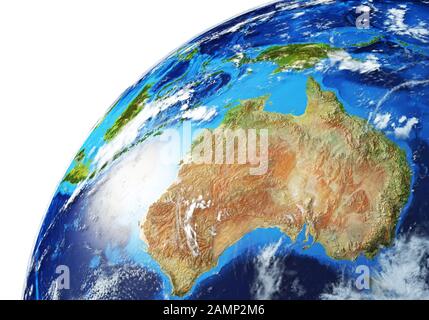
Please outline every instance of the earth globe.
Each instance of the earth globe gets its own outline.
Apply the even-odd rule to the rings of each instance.
[[[429,200],[429,60],[429,1],[346,1],[310,0],[274,2],[236,17],[202,34],[175,51],[124,92],[95,127],[77,154],[59,185],[40,230],[29,267],[24,298],[30,300],[73,299],[127,300],[230,299],[248,300],[327,299],[429,299]]]

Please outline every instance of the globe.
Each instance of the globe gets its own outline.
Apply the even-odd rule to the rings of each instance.
[[[241,300],[334,299],[429,299],[429,200],[429,126],[429,9],[427,1],[312,1],[278,1],[236,17],[202,34],[172,53],[122,94],[96,126],[77,154],[59,185],[40,230],[29,268],[24,297],[29,300],[71,299],[120,300],[237,299]]]

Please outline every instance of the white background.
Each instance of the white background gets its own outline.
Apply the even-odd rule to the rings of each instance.
[[[43,217],[59,182],[75,154],[81,146],[94,125],[121,93],[151,67],[172,51],[198,34],[231,17],[265,3],[268,0],[188,0],[182,1],[152,0],[68,0],[0,0],[0,212],[0,299],[21,299],[29,258]]]

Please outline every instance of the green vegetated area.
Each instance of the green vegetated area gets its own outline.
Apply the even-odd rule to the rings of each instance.
[[[189,61],[193,59],[199,52],[199,48],[197,47],[193,48],[193,49],[183,53],[180,53],[178,57],[179,59],[180,60],[185,61]]]
[[[105,141],[109,142],[115,138],[127,124],[137,116],[141,111],[144,107],[145,102],[149,99],[150,96],[149,92],[152,86],[150,83],[143,88],[141,92],[130,104],[118,118],[112,126],[106,132],[104,136]]]
[[[85,149],[81,149],[75,157],[74,159],[74,163],[75,165],[69,172],[65,177],[63,181],[68,182],[72,184],[77,184],[85,180],[88,176],[90,172],[89,165],[89,163],[84,163],[85,155]]]
[[[329,52],[340,50],[339,49],[323,43],[308,43],[306,44],[292,44],[280,46],[280,45],[270,47],[259,54],[256,58],[252,59],[244,55],[237,55],[230,59],[230,61],[236,61],[241,65],[249,63],[260,62],[266,61],[275,63],[279,66],[276,72],[280,72],[288,69],[301,70],[307,69],[313,67],[323,59],[327,58]]]
[[[264,96],[252,99],[244,100],[238,105],[229,109],[222,121],[222,125],[233,128],[241,126],[246,127],[246,123],[242,123],[248,119],[247,115],[253,111],[263,111],[264,107],[266,103],[269,98],[268,94],[267,96]]]
[[[63,181],[69,182],[73,184],[77,184],[83,181],[88,177],[89,173],[89,166],[85,164],[81,163],[78,163],[66,176]]]
[[[382,36],[377,36],[367,41],[358,43],[353,45],[355,47],[366,47],[374,44],[377,43],[382,40]]]
[[[84,160],[85,156],[85,149],[81,149],[75,157],[74,159],[76,162],[80,162]]]
[[[139,114],[143,109],[146,102],[150,96],[149,92],[152,86],[151,84],[145,86],[139,94],[122,113],[110,128],[106,132],[104,136],[104,141],[109,142],[117,136],[125,126]],[[105,164],[100,170],[91,172],[90,168],[91,160],[85,161],[86,156],[85,149],[81,149],[75,156],[72,169],[68,172],[62,182],[68,182],[72,184],[77,184],[85,180],[89,177],[91,179],[95,176],[97,172],[103,170],[108,163]],[[128,150],[126,149],[116,156],[115,159]]]

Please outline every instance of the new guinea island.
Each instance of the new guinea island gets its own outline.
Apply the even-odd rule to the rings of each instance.
[[[149,208],[140,224],[141,235],[148,247],[148,252],[158,263],[171,280],[175,296],[183,296],[189,293],[198,277],[216,266],[222,253],[247,234],[259,228],[277,228],[294,241],[303,229],[325,248],[327,255],[335,259],[354,260],[362,254],[373,258],[382,247],[391,244],[400,214],[410,195],[411,171],[404,151],[382,133],[372,128],[364,119],[348,114],[333,92],[323,91],[317,81],[310,77],[307,84],[307,106],[304,115],[298,116],[264,111],[266,97],[241,101],[240,105],[228,110],[220,126],[224,129],[245,129],[268,130],[268,164],[266,173],[261,175],[251,175],[251,164],[181,163],[177,181]],[[198,147],[198,138],[192,148]]]

